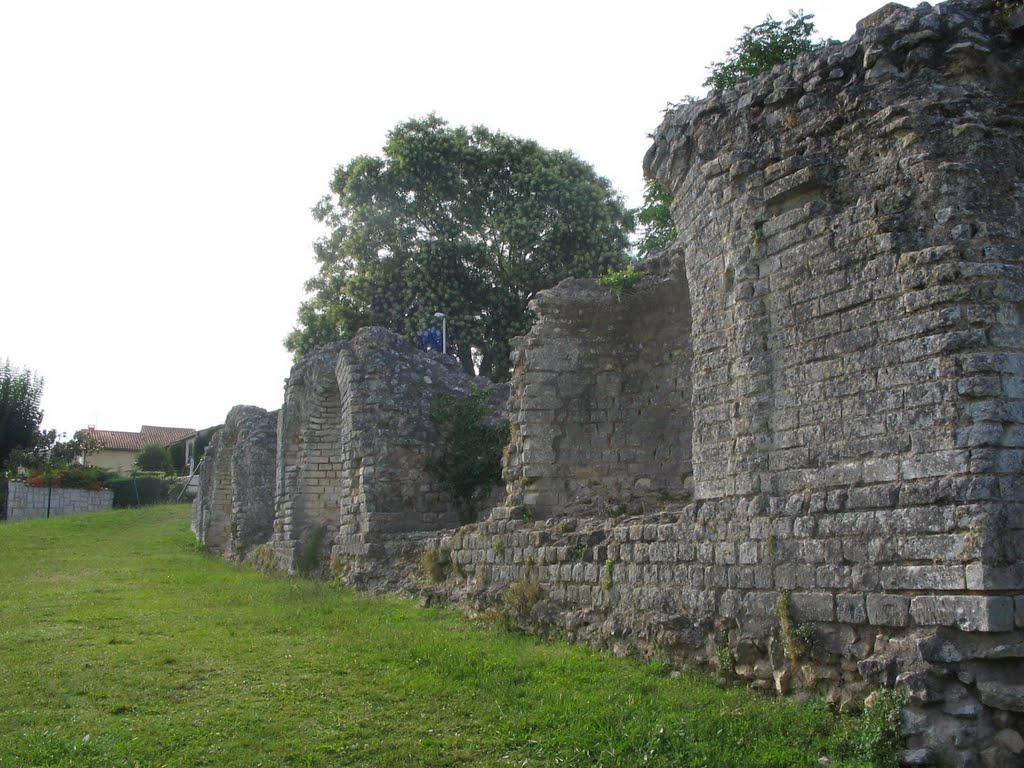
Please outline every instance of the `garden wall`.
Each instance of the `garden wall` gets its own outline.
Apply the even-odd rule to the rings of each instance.
[[[109,490],[95,491],[77,488],[43,488],[31,487],[16,481],[7,481],[7,520],[12,521],[43,518],[100,511],[110,509],[113,502],[113,492]]]

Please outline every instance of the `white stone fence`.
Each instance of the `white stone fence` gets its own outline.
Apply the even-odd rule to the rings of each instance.
[[[92,512],[111,509],[113,501],[113,490],[89,490],[78,488],[66,488],[30,487],[20,481],[8,481],[7,520],[12,521],[51,517]]]

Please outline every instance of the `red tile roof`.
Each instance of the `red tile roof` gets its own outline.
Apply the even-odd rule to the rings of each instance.
[[[151,426],[143,425],[141,428],[141,433],[148,443],[158,442],[162,444],[167,445],[192,436],[196,435],[196,430],[191,428],[180,428]]]
[[[89,434],[99,441],[105,449],[112,450],[138,452],[151,443],[158,443],[166,445],[195,434],[195,430],[190,428],[178,428],[143,426],[140,432],[130,432],[103,430],[92,428],[88,429]]]

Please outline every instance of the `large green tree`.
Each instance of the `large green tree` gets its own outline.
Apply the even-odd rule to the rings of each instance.
[[[593,276],[625,264],[632,219],[615,190],[588,165],[568,152],[547,150],[535,142],[479,128],[452,127],[435,115],[399,124],[389,134],[381,157],[363,155],[336,169],[329,192],[314,209],[314,215],[329,231],[313,248],[320,270],[306,285],[309,296],[299,308],[297,328],[286,338],[286,347],[298,356],[326,342],[348,337],[362,326],[380,325],[412,338],[429,326],[438,324],[434,313],[446,314],[450,349],[470,372],[477,362],[481,373],[499,381],[509,376],[510,339],[529,330],[528,303],[535,293],[569,276]]]
[[[643,205],[636,211],[636,219],[639,226],[639,235],[636,244],[638,258],[642,259],[669,246],[675,241],[677,234],[670,210],[671,194],[665,186],[655,179],[649,177],[645,184]]]
[[[33,447],[39,435],[39,426],[43,417],[41,406],[43,379],[29,369],[20,369],[13,366],[9,360],[2,360],[0,364],[0,468],[5,466],[12,451],[18,448],[27,449]]]

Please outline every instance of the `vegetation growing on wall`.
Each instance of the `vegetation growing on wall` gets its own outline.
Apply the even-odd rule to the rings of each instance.
[[[427,464],[427,471],[439,481],[456,502],[463,523],[474,521],[480,505],[489,495],[494,487],[502,483],[501,470],[502,451],[509,438],[509,424],[505,422],[496,426],[488,423],[490,394],[486,389],[475,389],[467,396],[462,398],[446,395],[439,397],[432,408],[431,418],[440,432],[441,453]]]
[[[769,70],[776,65],[790,60],[802,53],[812,51],[822,45],[811,40],[815,30],[812,14],[790,11],[790,18],[784,21],[776,20],[769,16],[757,26],[747,28],[727,52],[725,60],[710,65],[711,72],[704,85],[719,90],[730,88],[742,80]]]
[[[622,294],[632,289],[644,277],[644,273],[637,270],[632,266],[629,266],[620,270],[611,271],[595,280],[596,284],[600,286],[610,288],[617,296],[621,298]]]

